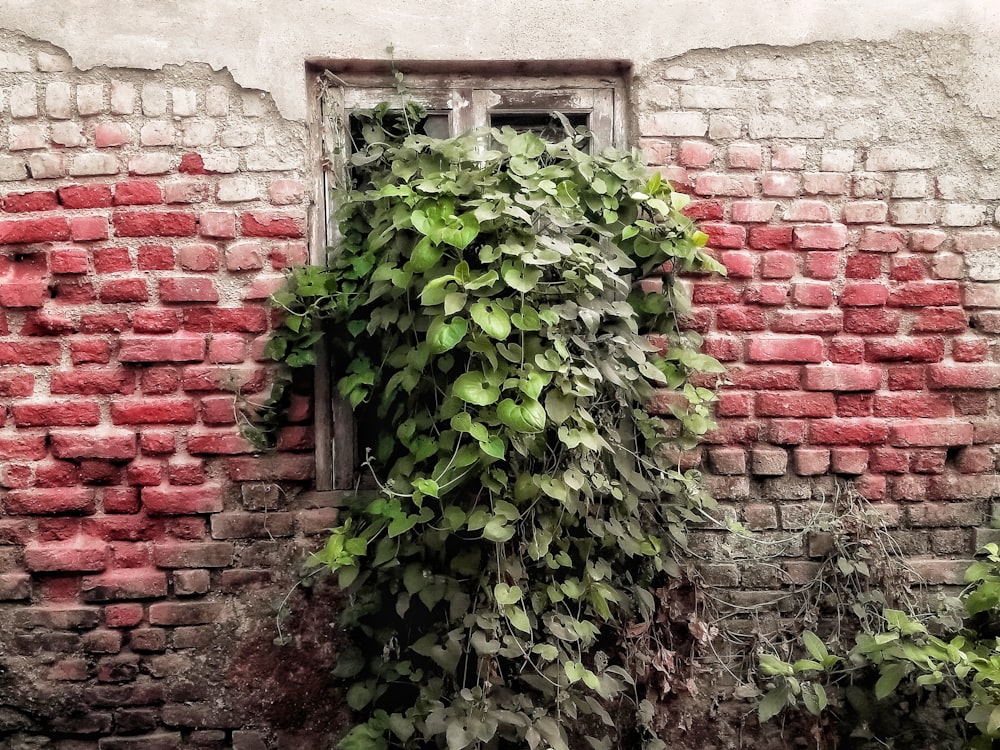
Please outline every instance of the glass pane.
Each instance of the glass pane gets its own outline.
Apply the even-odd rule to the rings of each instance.
[[[562,140],[567,134],[563,123],[550,112],[490,112],[490,126],[497,127],[509,126],[519,132],[532,132],[545,140],[554,141]],[[589,112],[571,112],[563,114],[574,129],[579,128],[587,128],[589,123]]]

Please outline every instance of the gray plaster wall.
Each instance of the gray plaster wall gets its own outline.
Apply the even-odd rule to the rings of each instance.
[[[319,59],[384,59],[391,45],[398,60],[456,60],[620,59],[630,61],[640,77],[654,61],[672,58],[695,49],[758,45],[782,47],[821,41],[869,40],[877,51],[878,42],[910,31],[930,39],[929,46],[913,48],[916,63],[925,56],[936,65],[949,63],[948,92],[987,117],[1000,114],[1000,4],[997,0],[626,0],[619,2],[593,0],[261,0],[16,0],[0,2],[0,27],[66,48],[80,70],[100,66],[157,69],[167,65],[201,61],[217,69],[227,68],[241,86],[270,92],[284,117],[300,120],[306,117],[304,61]],[[932,39],[942,34],[960,34],[970,40],[960,59],[943,60]]]

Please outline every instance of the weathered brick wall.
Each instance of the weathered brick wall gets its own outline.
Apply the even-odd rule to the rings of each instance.
[[[304,125],[281,119],[267,97],[199,64],[161,70],[76,70],[60,50],[0,31],[0,589],[0,747],[63,750],[170,750],[183,747],[284,750],[324,747],[339,722],[326,682],[332,651],[327,596],[294,608],[290,645],[277,648],[274,609],[292,589],[298,564],[336,517],[331,496],[311,491],[313,464],[309,401],[298,398],[275,455],[257,456],[239,433],[237,405],[265,390],[269,368],[259,357],[271,323],[264,300],[280,282],[281,268],[307,260],[307,212],[313,174]],[[1000,379],[1000,233],[994,225],[1000,194],[995,158],[1000,125],[968,108],[947,89],[947,38],[940,39],[935,67],[919,55],[921,41],[700,51],[644,68],[632,89],[640,143],[663,172],[696,198],[692,205],[730,277],[692,280],[695,327],[705,333],[707,350],[727,364],[731,381],[719,403],[720,429],[683,461],[704,467],[723,511],[757,532],[778,565],[753,564],[761,549],[709,528],[692,534],[708,583],[735,589],[746,604],[773,600],[773,588],[809,580],[815,569],[802,528],[845,481],[880,507],[914,566],[932,583],[956,582],[972,549],[987,538],[1000,419],[994,416]]]
[[[326,616],[295,630],[291,647],[277,648],[274,606],[291,590],[302,555],[336,516],[321,494],[305,493],[314,469],[308,405],[300,399],[273,455],[257,457],[237,426],[238,401],[263,394],[269,374],[260,354],[271,324],[265,300],[281,281],[281,268],[307,260],[305,128],[281,119],[266,96],[236,87],[229,76],[198,65],[148,72],[113,70],[77,71],[58,49],[0,33],[0,508],[0,747],[69,750],[167,750],[178,747],[291,748],[322,746],[330,726],[303,736],[331,714],[324,691],[329,652]]]
[[[787,50],[760,48],[694,52],[661,64],[635,86],[641,142],[656,165],[694,198],[690,208],[728,271],[728,278],[692,279],[693,327],[705,335],[705,350],[727,364],[729,381],[718,403],[719,427],[685,462],[703,466],[724,512],[757,532],[766,545],[744,544],[710,529],[693,536],[697,549],[721,562],[704,567],[710,583],[741,588],[742,603],[774,600],[768,589],[809,581],[815,570],[802,528],[848,483],[877,506],[917,572],[932,584],[959,583],[972,551],[990,538],[988,501],[1000,491],[995,462],[1000,434],[996,390],[1000,385],[1000,262],[1000,180],[994,154],[1000,128],[948,94],[942,71],[921,55],[921,40],[900,38],[890,44],[816,44]],[[935,56],[961,55],[961,41],[941,38]],[[778,552],[776,566],[760,566],[752,560]]]

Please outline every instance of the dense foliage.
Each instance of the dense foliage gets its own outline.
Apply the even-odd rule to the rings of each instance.
[[[688,382],[693,373],[721,373],[718,362],[697,352],[698,338],[677,326],[687,303],[674,272],[722,270],[702,248],[705,238],[681,213],[687,199],[642,166],[634,152],[588,153],[588,134],[569,128],[556,143],[505,128],[444,141],[417,134],[419,107],[378,110],[358,118],[350,187],[338,197],[340,238],[328,269],[297,269],[275,301],[285,309],[284,326],[270,344],[271,355],[292,365],[310,364],[312,343],[328,331],[342,393],[355,408],[377,492],[357,495],[313,564],[336,571],[349,602],[339,621],[353,636],[336,672],[351,683],[346,699],[362,720],[339,744],[343,750],[390,748],[566,748],[577,728],[593,748],[665,747],[641,726],[653,715],[643,687],[660,602],[652,591],[680,572],[673,555],[707,504],[697,473],[672,467],[665,449],[691,446],[710,426],[711,391]],[[648,416],[643,405],[658,389],[671,392],[675,420]],[[631,726],[617,726],[612,714],[624,698],[633,706]]]

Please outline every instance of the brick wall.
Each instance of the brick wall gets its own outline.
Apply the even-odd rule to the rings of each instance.
[[[178,747],[297,748],[320,744],[328,731],[299,734],[330,715],[325,689],[329,617],[299,623],[291,647],[277,648],[273,606],[292,590],[297,564],[336,516],[326,496],[308,492],[313,464],[308,404],[300,400],[274,454],[259,458],[237,429],[238,402],[262,395],[269,375],[260,355],[271,324],[265,300],[281,281],[281,268],[306,261],[305,128],[280,119],[268,97],[238,88],[228,75],[194,65],[160,71],[76,70],[59,50],[0,33],[0,496],[0,747],[67,750],[165,750]]]
[[[916,571],[932,584],[959,583],[971,552],[993,536],[987,524],[1000,484],[997,474],[1000,301],[1000,182],[987,153],[1000,136],[997,125],[950,98],[938,79],[910,64],[913,39],[877,45],[815,45],[779,52],[767,47],[692,53],[659,65],[635,86],[641,142],[655,164],[693,198],[689,213],[698,218],[729,278],[691,279],[694,308],[690,325],[705,335],[704,349],[727,364],[729,381],[718,403],[719,429],[683,461],[703,467],[725,514],[753,529],[779,555],[776,566],[762,568],[746,558],[769,553],[761,545],[742,545],[712,529],[694,534],[696,549],[725,562],[705,567],[710,582],[741,588],[743,602],[774,600],[767,589],[808,581],[816,568],[796,561],[810,553],[800,532],[817,511],[848,484],[878,507]]]
[[[239,433],[237,404],[262,396],[269,374],[260,354],[271,324],[264,300],[280,282],[282,268],[307,260],[307,210],[313,172],[303,124],[282,120],[267,96],[239,88],[228,75],[194,63],[155,71],[78,69],[57,49],[0,31],[0,569],[0,745],[18,750],[171,750],[184,747],[299,750],[322,747],[342,723],[325,684],[332,653],[328,595],[307,604],[293,587],[297,565],[335,519],[332,495],[310,491],[313,462],[308,398],[297,398],[275,454],[259,457]],[[694,548],[718,560],[704,568],[709,582],[739,589],[745,602],[766,601],[775,587],[809,579],[809,549],[796,534],[847,481],[880,508],[914,567],[933,583],[956,582],[972,549],[992,534],[985,527],[997,486],[1000,290],[1000,179],[992,172],[1000,126],[964,106],[913,57],[913,39],[875,47],[859,44],[698,51],[644,68],[632,87],[638,134],[653,163],[695,198],[691,208],[729,272],[728,279],[692,279],[693,326],[705,334],[705,349],[726,363],[731,381],[719,401],[720,428],[682,462],[703,466],[725,512],[759,533],[780,564],[762,567],[745,561],[758,549],[709,528],[692,534]],[[293,605],[289,645],[277,648],[275,606],[287,597]]]

